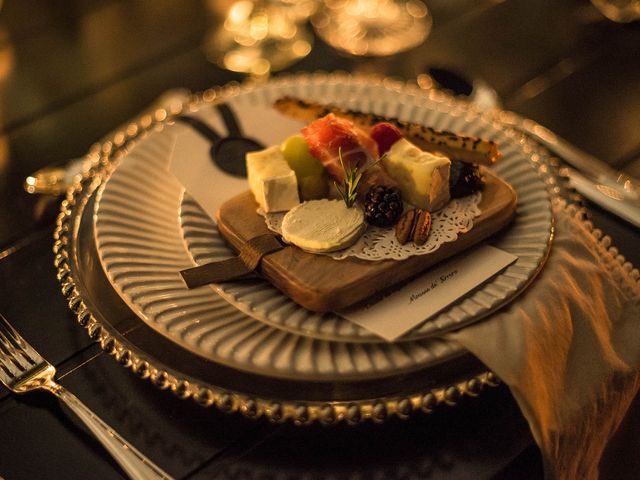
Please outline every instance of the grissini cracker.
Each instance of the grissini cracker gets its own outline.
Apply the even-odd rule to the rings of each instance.
[[[306,122],[311,122],[330,113],[352,121],[357,127],[367,131],[376,124],[380,122],[388,122],[396,126],[408,140],[424,150],[434,152],[439,152],[453,160],[486,165],[492,165],[501,158],[501,154],[495,142],[471,136],[459,135],[451,132],[374,114],[351,110],[345,110],[333,105],[320,103],[289,96],[278,98],[274,104],[274,108],[280,112],[292,118]]]

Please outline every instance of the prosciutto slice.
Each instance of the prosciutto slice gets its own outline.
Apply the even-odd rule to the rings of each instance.
[[[374,162],[378,159],[378,152],[376,142],[364,132],[354,126],[352,122],[331,113],[312,122],[305,127],[301,131],[309,147],[310,153],[321,162],[328,172],[336,180],[341,182],[344,178],[344,173],[339,160],[339,150],[347,168],[355,166],[362,169]]]

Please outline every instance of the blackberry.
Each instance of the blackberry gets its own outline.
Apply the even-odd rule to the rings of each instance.
[[[365,204],[365,220],[370,224],[381,227],[389,227],[395,224],[403,211],[403,204],[400,191],[396,188],[383,185],[373,185],[367,192]]]
[[[451,164],[449,184],[451,198],[460,198],[471,194],[482,189],[484,185],[478,165],[454,160]]]

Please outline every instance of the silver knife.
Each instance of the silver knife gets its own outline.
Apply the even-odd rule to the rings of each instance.
[[[513,112],[501,110],[495,90],[488,88],[491,93],[488,103],[477,101],[472,95],[467,100],[486,112],[491,119],[510,127],[532,138],[566,162],[581,171],[565,168],[562,173],[569,178],[569,185],[588,199],[636,226],[640,226],[640,181],[632,177],[615,170],[600,160],[572,145],[535,121],[524,118]],[[431,75],[423,74],[417,78],[418,87],[427,90],[434,88],[434,83],[443,87],[442,92],[449,94],[450,90]]]
[[[499,121],[526,134],[542,144],[561,159],[575,168],[584,176],[591,180],[596,184],[608,187],[610,192],[615,192],[622,202],[628,202],[640,207],[640,180],[634,178],[612,168],[608,164],[581,150],[555,134],[545,127],[532,120],[525,119],[512,112],[505,111],[498,114]]]
[[[621,194],[619,189],[612,188],[609,184],[600,183],[582,174],[576,170],[568,167],[560,170],[561,175],[568,177],[569,186],[588,199],[637,227],[640,228],[640,203],[625,200]]]

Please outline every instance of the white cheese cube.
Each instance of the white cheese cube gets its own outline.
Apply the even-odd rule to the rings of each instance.
[[[273,212],[286,211],[299,204],[298,188],[295,173],[289,166],[284,157],[279,144],[260,151],[246,153],[246,161],[249,186],[257,202],[265,212]]]
[[[450,160],[443,156],[423,151],[404,138],[394,143],[382,161],[385,170],[399,185],[404,200],[423,210],[434,211],[443,207],[450,200],[449,188]]]

